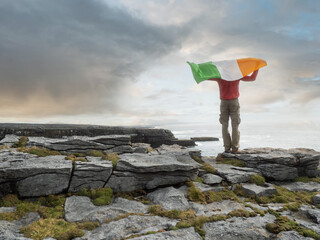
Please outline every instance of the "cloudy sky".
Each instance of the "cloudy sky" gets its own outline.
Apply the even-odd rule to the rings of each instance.
[[[209,81],[196,85],[186,60],[198,63],[248,57],[261,58],[267,60],[268,66],[260,70],[257,81],[240,84],[241,119],[243,124],[272,124],[285,127],[310,128],[320,128],[320,1],[316,0],[183,0],[37,0],[0,0],[0,122],[72,123],[84,123],[114,125],[167,126],[215,125],[219,127],[219,96],[217,83]]]

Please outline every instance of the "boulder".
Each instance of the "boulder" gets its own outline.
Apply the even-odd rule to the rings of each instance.
[[[106,186],[111,188],[116,192],[128,192],[140,189],[153,189],[160,186],[170,185],[181,183],[186,181],[189,179],[195,179],[197,176],[198,169],[201,165],[197,163],[188,155],[184,154],[180,155],[170,154],[153,155],[136,153],[130,154],[122,154],[113,173],[108,181]]]
[[[316,205],[320,204],[320,194],[316,194],[312,199],[313,204]]]
[[[234,210],[239,209],[244,209],[250,211],[251,213],[253,209],[245,207],[244,204],[235,201],[227,200],[222,200],[224,201],[209,203],[211,204],[201,204],[193,202],[190,203],[191,209],[195,211],[196,212],[196,216],[206,216],[208,217],[214,215],[227,214]]]
[[[223,180],[220,176],[213,174],[207,173],[209,174],[206,174],[202,175],[203,181],[206,185],[207,184],[211,185],[218,184]]]
[[[61,193],[67,190],[72,170],[72,165],[71,161],[65,160],[65,156],[56,155],[54,156],[40,157],[30,154],[13,151],[5,150],[0,153],[0,189],[2,195],[9,193],[17,193],[22,197],[35,197]]]
[[[168,187],[166,188],[158,189],[153,192],[150,193],[146,196],[155,204],[160,204],[164,209],[169,210],[177,209],[180,210],[186,210],[189,208],[189,204],[187,199],[183,193],[183,192],[178,190],[173,187]]]
[[[260,171],[252,168],[239,167],[231,166],[233,165],[221,164],[215,164],[213,165],[217,171],[217,174],[224,178],[225,179],[229,182],[234,184],[248,182],[251,176],[256,174],[260,174]]]
[[[171,231],[167,231],[159,233],[145,235],[143,236],[132,238],[134,240],[168,240],[166,239],[175,240],[179,240],[183,239],[184,240],[202,240],[201,236],[197,233],[195,231],[193,227],[188,227],[190,228],[185,228],[177,230]]]
[[[227,154],[223,152],[222,157],[229,158],[236,158],[242,160],[246,165],[248,167],[259,169],[262,175],[267,178],[278,181],[285,181],[292,180],[297,177],[300,176],[316,177],[318,174],[318,168],[320,160],[320,153],[313,150],[307,149],[295,148],[297,149],[288,149],[288,150],[276,148],[254,148],[250,149],[244,149],[241,153],[237,154]]]
[[[74,164],[73,174],[71,178],[70,186],[69,187],[68,192],[75,192],[79,191],[84,188],[91,188],[95,189],[104,187],[104,186],[111,175],[113,167],[111,162],[103,159],[100,157],[86,157],[88,162],[75,161]]]
[[[108,223],[104,223],[99,227],[90,232],[86,232],[86,234],[82,237],[76,240],[87,240],[91,239],[98,240],[103,240],[107,239],[118,240],[126,238],[134,234],[144,234],[151,231],[168,230],[175,225],[179,221],[157,216],[143,216],[133,215],[116,221],[112,221]]]
[[[277,192],[275,188],[272,184],[267,183],[263,186],[259,186],[255,184],[244,183],[243,185],[242,183],[242,190],[248,195],[252,195],[260,197],[261,196],[267,196],[267,197],[271,195],[276,193]]]
[[[122,214],[131,213],[147,213],[148,207],[140,202],[129,200],[122,198],[116,198],[112,204],[104,206],[96,206],[91,202],[90,198],[83,196],[73,196],[67,198],[65,204],[65,219],[70,222],[95,221],[102,223],[107,219],[114,219],[118,216]]]
[[[265,216],[259,216],[248,218],[242,218],[236,217],[230,218],[225,221],[221,221],[206,223],[204,225],[204,229],[206,232],[205,240],[213,239],[221,239],[225,240],[244,239],[253,239],[257,240],[264,239],[262,240],[272,239],[273,234],[272,234],[265,229],[266,224],[275,220],[274,216],[270,214],[266,214]]]

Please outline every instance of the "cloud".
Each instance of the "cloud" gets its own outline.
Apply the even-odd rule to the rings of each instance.
[[[1,84],[0,93],[0,115],[23,115],[38,116],[64,114],[73,114],[122,111],[119,100],[129,82],[136,81],[139,74],[167,53],[180,46],[180,39],[184,34],[173,27],[160,27],[148,23],[131,16],[126,10],[118,7],[112,7],[101,1],[96,0],[92,1],[79,0],[63,1],[65,0],[49,1],[38,0],[28,1],[14,1],[6,0],[0,2],[0,80]]]

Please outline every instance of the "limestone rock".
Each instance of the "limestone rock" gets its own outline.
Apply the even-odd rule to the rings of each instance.
[[[34,197],[60,193],[64,191],[68,188],[69,180],[71,176],[72,165],[71,161],[65,160],[65,156],[55,155],[57,156],[38,157],[34,155],[30,154],[13,151],[2,151],[0,154],[0,184],[1,194],[4,194],[12,192],[18,192],[21,197]]]
[[[314,205],[316,205],[320,204],[320,194],[316,194],[312,199]]]
[[[225,188],[221,186],[212,186],[205,184],[197,182],[194,182],[195,187],[199,189],[201,192],[205,192],[209,191],[218,192],[223,191]]]
[[[260,171],[257,170],[252,168],[239,167],[231,166],[233,165],[221,164],[214,164],[215,169],[217,170],[217,174],[224,178],[229,182],[234,184],[248,182],[248,181],[252,175],[259,174],[260,174]]]
[[[267,196],[267,197],[271,195],[276,193],[276,190],[272,184],[266,183],[265,186],[259,186],[255,184],[244,183],[243,185],[242,183],[242,189],[247,195],[262,196]]]
[[[196,141],[219,141],[219,138],[215,137],[192,137],[191,140]]]
[[[320,224],[320,209],[314,208],[316,209],[314,209],[307,205],[302,205],[299,210],[307,215],[307,217],[308,217],[315,223]]]
[[[112,172],[113,167],[111,162],[103,159],[99,157],[87,157],[88,162],[84,162],[76,161],[74,164],[74,168],[69,189],[68,192],[75,192],[79,191],[84,188],[91,188],[95,189],[103,187],[106,183],[110,176]]]
[[[185,182],[189,179],[195,179],[197,176],[198,169],[201,165],[197,163],[188,155],[181,155],[177,156],[173,155],[152,155],[136,153],[131,154],[121,154],[117,165],[106,186],[111,188],[116,192],[128,192],[140,189],[153,189],[160,186]]]
[[[99,227],[90,232],[86,232],[86,234],[82,237],[76,239],[87,240],[101,240],[110,239],[115,240],[122,239],[134,234],[141,234],[146,233],[150,231],[167,230],[176,225],[176,223],[179,221],[157,216],[142,216],[132,215],[117,221],[113,221],[108,223],[104,223]]]
[[[16,211],[16,208],[14,207],[0,207],[0,213],[8,213]]]
[[[167,239],[174,240],[202,240],[201,236],[197,233],[195,231],[193,227],[189,227],[191,228],[187,228],[171,231],[167,231],[159,233],[154,234],[150,234],[134,238],[131,239],[135,240],[169,240]]]
[[[272,179],[278,181],[283,181],[292,180],[297,177],[300,176],[316,177],[318,174],[318,167],[320,160],[320,153],[313,150],[307,149],[287,149],[289,150],[274,148],[253,148],[244,150],[239,154],[222,154],[223,157],[236,158],[242,160],[246,165],[248,167],[259,169],[264,177]]]
[[[114,202],[109,205],[103,206],[96,206],[91,202],[90,198],[82,196],[73,196],[66,199],[65,206],[65,216],[66,220],[70,222],[93,221],[98,221],[102,224],[105,219],[115,219],[118,215],[128,213],[147,213],[147,206],[139,202],[125,199],[121,198],[116,198]]]
[[[136,153],[148,153],[149,148],[150,150],[151,145],[146,143],[134,143],[132,144],[133,152]]]
[[[314,238],[305,237],[299,234],[298,232],[294,231],[283,231],[285,232],[281,232],[277,235],[276,239],[279,240],[311,240]]]
[[[224,200],[220,202],[215,202],[208,204],[201,204],[193,202],[190,203],[191,208],[195,211],[197,216],[201,216],[203,215],[208,217],[214,215],[227,214],[232,211],[238,209],[243,209],[247,210],[251,212],[252,210],[251,208],[247,208],[241,203],[229,200]]]
[[[189,156],[199,158],[201,158],[201,151],[195,148],[189,148],[177,145],[177,144],[170,145],[166,145],[164,144],[157,148],[156,147],[156,151],[160,154],[165,155],[172,155],[181,158],[184,156],[188,157]]]
[[[205,174],[201,177],[203,178],[203,182],[206,184],[207,184],[211,185],[220,183],[223,179],[220,176],[212,174]]]
[[[189,204],[187,199],[183,193],[173,187],[169,187],[165,188],[162,188],[148,194],[147,197],[155,204],[160,204],[164,209],[169,210],[177,209],[180,210],[185,210],[189,208]]]
[[[280,186],[283,187],[287,188],[288,190],[296,192],[297,191],[302,191],[315,192],[319,192],[320,190],[320,183],[314,182],[279,182],[275,182],[275,184]]]
[[[235,217],[228,219],[225,221],[212,222],[204,224],[204,229],[206,232],[205,240],[214,239],[232,240],[237,239],[253,239],[258,240],[262,239],[265,240],[270,239],[273,235],[266,230],[265,227],[266,224],[275,220],[274,216],[267,213],[264,217],[260,216],[248,218],[243,218]]]

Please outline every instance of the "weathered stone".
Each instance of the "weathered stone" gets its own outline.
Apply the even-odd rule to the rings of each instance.
[[[76,161],[74,164],[74,168],[69,189],[68,192],[75,192],[79,191],[84,188],[91,188],[95,189],[103,187],[106,183],[110,176],[112,172],[113,167],[111,162],[103,159],[99,157],[87,157],[88,162],[84,162]]]
[[[202,240],[201,236],[197,233],[195,231],[193,227],[189,227],[191,228],[187,228],[171,231],[167,231],[159,233],[154,234],[150,234],[134,238],[131,239],[135,240],[169,240],[167,239],[174,240]]]
[[[90,232],[86,232],[86,234],[82,237],[76,239],[89,240],[101,240],[110,239],[115,240],[122,239],[134,234],[143,234],[151,231],[168,230],[172,227],[179,221],[157,216],[142,216],[132,215],[117,221],[113,221],[108,223],[104,223],[99,227]]]
[[[256,174],[260,174],[260,171],[257,170],[252,168],[236,167],[231,165],[223,164],[214,164],[215,169],[217,170],[217,174],[224,178],[229,182],[234,184],[248,182],[251,176]]]
[[[320,209],[316,209],[316,208],[314,209],[307,205],[302,205],[299,210],[307,215],[307,217],[311,219],[314,223],[320,224]]]
[[[265,186],[259,186],[255,184],[244,183],[243,185],[242,183],[242,189],[247,195],[262,196],[269,196],[276,193],[276,189],[275,188],[272,184],[266,183]]]
[[[225,188],[221,186],[212,186],[205,184],[197,182],[194,182],[195,187],[199,189],[201,192],[205,192],[209,191],[218,192],[223,191]]]
[[[219,138],[215,137],[192,137],[191,140],[196,141],[219,141]]]
[[[38,213],[32,212],[28,212],[25,216],[18,220],[13,222],[4,221],[0,220],[0,239],[3,240],[32,240],[29,238],[25,238],[20,232],[20,228],[29,224],[33,222],[33,221],[37,221],[40,217]]]
[[[176,139],[170,130],[165,129],[147,128],[121,127],[91,125],[62,124],[32,124],[0,123],[0,138],[2,138],[7,134],[15,134],[19,136],[39,136],[51,138],[60,138],[64,136],[87,136],[94,137],[92,136],[110,135],[132,135],[132,142],[137,142],[150,143],[153,147],[157,147],[165,143],[169,144],[173,144],[172,141],[176,140]],[[175,142],[175,143],[179,144],[179,141]],[[190,144],[195,142],[189,142]]]
[[[291,182],[287,183],[283,182],[275,182],[275,184],[280,186],[283,187],[287,188],[288,190],[296,192],[297,191],[302,191],[315,192],[319,192],[320,190],[320,183],[314,182]]]
[[[147,206],[139,202],[125,199],[121,198],[116,198],[112,204],[105,206],[96,206],[91,202],[90,198],[81,196],[73,196],[66,199],[65,206],[65,216],[66,220],[70,222],[93,221],[98,221],[102,224],[105,219],[113,219],[121,214],[130,213],[147,213]]]
[[[150,150],[151,145],[146,143],[134,143],[132,144],[133,152],[136,153],[148,153],[148,150]]]
[[[214,215],[227,214],[232,211],[238,209],[243,209],[247,210],[251,212],[253,210],[250,208],[248,208],[244,206],[244,204],[230,200],[224,200],[220,202],[215,202],[208,204],[201,204],[193,202],[190,203],[191,208],[195,211],[197,216],[206,216],[208,217]]]
[[[0,145],[5,145],[11,147],[14,143],[19,141],[20,137],[16,135],[11,134],[7,134],[2,140],[1,138]]]
[[[305,237],[299,234],[298,232],[294,231],[282,231],[284,232],[280,232],[277,236],[276,239],[279,240],[311,240],[314,238]]]
[[[247,149],[243,150],[240,154],[222,154],[223,157],[236,158],[241,160],[245,163],[247,167],[250,167],[259,169],[264,177],[272,179],[277,181],[281,181],[292,180],[298,176],[302,176],[315,177],[319,174],[318,167],[320,160],[320,153],[313,150],[307,149],[290,149],[288,150],[276,148],[254,148],[252,149]]]
[[[212,174],[206,174],[202,176],[203,180],[204,183],[207,184],[211,185],[220,183],[223,180],[220,176]]]
[[[21,197],[33,197],[61,193],[67,189],[71,175],[72,165],[71,161],[65,160],[65,156],[55,155],[57,156],[38,157],[34,155],[30,154],[13,151],[2,151],[0,154],[0,185],[1,193],[4,194],[12,192],[18,192]]]
[[[206,223],[204,225],[204,230],[206,231],[206,235],[205,239],[209,240],[212,239],[221,239],[225,240],[244,239],[253,239],[257,240],[264,239],[264,240],[271,239],[273,235],[264,228],[266,224],[275,220],[274,216],[270,214],[266,214],[264,217],[260,216],[248,218],[241,218],[235,217],[228,219],[225,221],[221,221]]]
[[[156,151],[160,154],[165,155],[171,155],[182,158],[185,156],[188,157],[190,156],[194,158],[198,158],[201,159],[201,151],[195,148],[187,148],[176,144],[170,145],[164,145],[164,144],[157,148],[156,147]]]
[[[316,194],[312,199],[313,204],[316,205],[320,204],[320,194]]]
[[[0,213],[8,213],[16,211],[16,208],[14,207],[0,207]]]
[[[181,210],[185,210],[189,208],[189,204],[187,199],[183,193],[173,187],[168,187],[166,188],[162,188],[148,194],[147,196],[152,202],[156,204],[160,204],[164,209],[169,210],[176,209]]]
[[[111,187],[116,192],[125,191],[123,192],[133,191],[139,189],[153,189],[157,187],[171,184],[175,184],[187,181],[189,179],[195,179],[197,176],[198,169],[201,165],[195,162],[190,156],[186,155],[174,156],[176,155],[153,155],[135,153],[131,154],[121,154],[117,165],[106,186]]]

